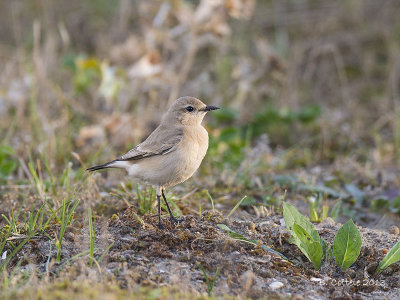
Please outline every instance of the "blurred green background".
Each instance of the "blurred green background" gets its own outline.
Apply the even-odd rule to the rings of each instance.
[[[142,141],[157,125],[163,113],[172,101],[180,96],[189,95],[224,108],[206,119],[211,141],[209,152],[201,170],[202,174],[210,174],[209,184],[231,184],[238,178],[254,184],[254,176],[331,165],[333,174],[346,182],[348,173],[357,175],[361,184],[380,181],[382,172],[390,172],[382,178],[396,182],[400,140],[399,105],[400,59],[400,5],[398,1],[325,1],[299,0],[293,1],[273,0],[157,1],[103,0],[81,1],[32,0],[28,1],[3,1],[0,13],[0,105],[1,177],[5,180],[25,180],[28,176],[20,162],[45,158],[47,169],[61,173],[71,161],[73,170],[110,159]]]

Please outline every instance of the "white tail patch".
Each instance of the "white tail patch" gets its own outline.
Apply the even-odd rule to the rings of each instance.
[[[126,161],[115,161],[107,165],[109,167],[125,169],[125,170],[129,171],[129,169],[132,165],[132,164]]]

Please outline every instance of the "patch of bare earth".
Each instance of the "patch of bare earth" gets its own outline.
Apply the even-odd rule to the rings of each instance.
[[[213,291],[215,295],[227,295],[256,298],[281,298],[294,297],[298,299],[395,299],[399,294],[400,268],[398,264],[393,265],[379,276],[372,276],[377,264],[396,241],[397,236],[373,229],[359,228],[363,239],[363,245],[360,256],[354,265],[345,272],[340,270],[332,259],[328,259],[317,272],[296,247],[288,242],[289,235],[281,224],[281,215],[258,218],[246,215],[246,221],[227,219],[217,212],[206,211],[200,216],[184,216],[179,226],[173,226],[167,219],[163,220],[166,228],[162,230],[157,228],[157,218],[144,216],[144,224],[138,221],[134,207],[130,207],[102,224],[97,221],[96,232],[96,247],[104,249],[113,242],[113,245],[100,261],[101,276],[114,280],[123,288],[134,285],[153,287],[172,286],[192,294],[205,294],[207,290],[204,275],[199,267],[199,263],[210,276],[214,276],[217,269],[221,269]],[[70,273],[75,267],[65,268],[63,264],[49,263],[49,239],[42,237],[29,242],[14,259],[13,265],[23,256],[42,273],[50,272],[50,276],[56,277],[68,268],[72,280],[79,279],[83,270]],[[71,257],[88,248],[88,232],[83,228],[68,229],[63,246],[63,258]],[[257,246],[233,239],[216,225],[221,223],[225,224],[235,231],[242,234],[248,238],[257,240],[286,256],[288,261]],[[322,236],[330,245],[340,225],[329,218],[316,227]]]

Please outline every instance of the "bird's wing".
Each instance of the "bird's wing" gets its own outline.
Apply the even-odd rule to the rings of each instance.
[[[116,159],[116,161],[138,160],[141,159],[157,155],[161,155],[169,153],[176,149],[177,144],[179,144],[183,137],[183,130],[180,128],[170,128],[159,126],[146,140],[129,151],[125,154]]]

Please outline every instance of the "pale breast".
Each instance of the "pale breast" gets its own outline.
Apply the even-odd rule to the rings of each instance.
[[[188,130],[188,132],[185,132],[185,149],[188,154],[188,160],[192,163],[197,163],[196,169],[198,168],[206,153],[208,148],[208,144],[209,140],[207,130],[201,125],[196,127],[196,128],[192,130]]]

